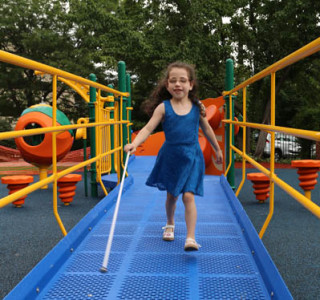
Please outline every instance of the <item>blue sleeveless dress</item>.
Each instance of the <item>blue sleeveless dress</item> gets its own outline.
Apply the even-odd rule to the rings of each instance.
[[[173,109],[170,100],[164,101],[165,109],[165,116],[162,124],[166,139],[158,154],[154,167],[149,177],[146,182],[146,185],[156,187],[160,190],[165,190],[175,197],[182,193],[191,192],[196,195],[203,196],[203,181],[205,170],[204,158],[198,140],[198,134],[200,114],[199,109],[194,103],[191,110],[187,115],[177,115]]]

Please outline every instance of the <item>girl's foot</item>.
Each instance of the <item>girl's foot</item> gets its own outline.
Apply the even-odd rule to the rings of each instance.
[[[173,241],[174,239],[174,230],[175,226],[174,225],[170,225],[166,224],[167,225],[161,228],[164,229],[163,236],[163,240],[168,241]]]
[[[192,238],[187,238],[185,243],[184,250],[187,251],[196,251],[200,249],[198,248],[202,247]]]

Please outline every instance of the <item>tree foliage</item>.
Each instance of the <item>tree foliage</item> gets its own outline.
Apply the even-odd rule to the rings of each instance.
[[[200,88],[200,98],[219,96],[224,89],[225,60],[232,57],[235,61],[236,82],[239,82],[258,72],[318,37],[320,2],[288,0],[238,0],[234,1],[204,0],[121,0],[106,1],[102,0],[8,0],[0,6],[1,15],[0,24],[0,43],[1,49],[86,77],[91,73],[96,73],[99,82],[107,84],[112,83],[117,84],[117,79],[112,71],[117,69],[117,62],[121,60],[126,62],[127,68],[133,79],[133,89],[134,119],[142,121],[148,117],[141,112],[140,105],[146,99],[168,63],[178,60],[190,62],[196,66]],[[277,110],[276,121],[277,125],[318,129],[319,101],[319,84],[316,79],[319,66],[319,55],[314,55],[303,62],[277,72],[276,84]],[[36,103],[51,101],[51,84],[47,80],[42,80],[31,71],[13,67],[0,63],[0,103],[2,116],[11,115],[18,117],[24,108]],[[248,121],[270,123],[270,116],[268,108],[270,104],[270,79],[266,78],[252,85],[248,90]],[[59,83],[58,92],[60,107],[73,120],[87,111],[83,101],[64,85]],[[237,105],[241,113],[241,97],[238,97]],[[262,137],[260,149],[260,155],[264,141]]]
[[[239,41],[238,58],[241,65],[245,62],[249,65],[253,75],[257,73],[300,48],[318,37],[319,33],[320,15],[319,16],[320,3],[309,0],[305,1],[279,0],[272,1],[268,0],[259,1],[255,0],[243,1],[241,6],[232,19],[232,25],[235,29],[235,40]],[[313,76],[316,72],[320,55],[316,54],[302,62],[286,68],[276,73],[276,124],[280,126],[296,127],[307,129],[319,129],[318,122],[308,124],[301,122],[301,113],[305,114],[312,102],[319,87],[319,83],[314,82]],[[266,78],[250,86],[248,93],[250,97],[248,118],[255,122],[270,124],[270,78]],[[261,132],[256,151],[256,156],[262,155],[265,142],[266,133]],[[314,108],[314,116],[318,115],[317,104]],[[306,86],[310,87],[309,91],[304,90]],[[303,97],[305,103],[300,102]]]

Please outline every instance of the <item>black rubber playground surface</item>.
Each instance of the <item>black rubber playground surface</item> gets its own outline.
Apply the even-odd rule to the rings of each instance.
[[[278,268],[290,291],[295,299],[320,299],[320,221],[291,197],[276,186],[275,211],[269,227],[263,237],[263,241],[273,260]],[[0,298],[4,297],[52,248],[63,237],[53,215],[52,206],[52,186],[47,190],[40,190],[29,195],[23,208],[19,209],[9,205],[0,210],[0,292]],[[99,189],[99,198],[85,197],[83,181],[77,184],[76,197],[74,201],[69,207],[59,206],[59,213],[68,232],[104,195]],[[260,205],[255,199],[251,183],[247,180],[240,194],[239,199],[255,227],[259,233],[267,215],[269,207],[268,202]],[[293,186],[298,188],[298,178],[295,170],[287,169],[277,169],[277,175]],[[313,201],[320,205],[320,182],[312,193]],[[5,185],[0,185],[0,197],[6,196],[7,192]],[[241,170],[236,168],[236,185],[241,181]],[[253,168],[247,172],[257,172]]]
[[[0,300],[20,282],[25,275],[64,237],[57,223],[53,214],[52,201],[52,185],[49,185],[48,189],[35,191],[26,198],[25,205],[21,208],[15,208],[13,205],[9,205],[0,210],[0,277]],[[85,197],[84,186],[83,180],[77,184],[76,195],[73,202],[68,206],[64,206],[58,198],[58,210],[63,223],[68,233],[86,214],[89,210],[97,204],[104,195],[101,189],[99,189],[99,198]],[[6,186],[0,183],[0,197],[5,197],[8,193]],[[88,195],[90,195],[89,176],[88,177],[88,184],[89,190]],[[36,182],[38,177],[34,176]]]
[[[275,185],[275,199],[274,214],[269,226],[262,239],[263,242],[289,289],[294,299],[320,299],[320,220],[307,210],[303,206]],[[251,182],[246,181],[238,197],[257,231],[259,232],[263,225],[269,211],[269,201],[264,204],[260,204],[255,199]],[[299,186],[298,176],[295,169],[276,169],[278,177],[302,192]],[[320,206],[320,185],[319,181],[312,193],[312,200]],[[241,169],[236,169],[236,184],[240,184],[242,173]],[[248,172],[258,172],[254,169],[248,169]]]

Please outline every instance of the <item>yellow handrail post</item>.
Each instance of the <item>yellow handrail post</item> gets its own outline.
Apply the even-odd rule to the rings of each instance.
[[[231,125],[232,120],[230,116],[229,120],[231,121],[229,125],[229,134],[228,136],[229,140],[228,163],[229,161],[227,168],[225,172],[225,177],[227,177],[228,173],[231,169],[232,165],[232,158],[231,160],[232,154],[232,144],[233,146],[232,139],[232,123]],[[232,115],[232,94],[230,94],[229,97],[229,113],[231,117]]]
[[[68,235],[65,228],[58,213],[57,202],[57,197],[58,193],[57,182],[58,179],[57,174],[57,150],[56,139],[57,133],[53,131],[52,136],[52,164],[54,181],[53,182],[53,207],[54,215],[63,234],[64,236]],[[52,125],[54,128],[57,124],[56,120],[57,106],[57,75],[53,75],[53,79],[52,106],[53,113],[52,118]]]
[[[52,126],[32,129],[26,129],[0,133],[0,140],[37,135],[50,133],[52,137],[52,168],[53,172],[52,176],[42,178],[38,181],[14,193],[0,199],[0,209],[21,197],[40,189],[49,184],[53,183],[53,213],[63,234],[66,235],[67,233],[58,213],[58,180],[62,177],[81,168],[86,167],[91,164],[98,164],[100,178],[102,171],[111,170],[110,155],[117,155],[118,161],[116,165],[119,178],[120,176],[121,163],[120,158],[124,142],[120,142],[120,135],[123,135],[122,126],[128,131],[127,121],[122,121],[126,116],[120,115],[119,108],[123,108],[122,104],[116,103],[115,114],[115,119],[110,119],[110,110],[104,110],[103,105],[104,101],[114,102],[114,96],[123,101],[123,97],[130,97],[129,93],[125,91],[119,91],[101,84],[95,82],[94,78],[86,79],[56,68],[7,52],[0,50],[0,61],[27,69],[34,70],[36,75],[46,74],[52,77]],[[95,148],[91,153],[91,158],[64,170],[58,173],[57,164],[57,154],[59,146],[57,136],[66,130],[81,129],[86,129],[91,128],[92,137],[96,132],[97,139],[92,141],[93,146],[97,145],[98,155],[95,154]],[[59,125],[57,119],[57,84],[58,80],[66,84],[72,88],[88,103],[90,98],[94,99],[98,96],[99,105],[97,115],[90,114],[89,118],[91,122],[83,124]],[[118,129],[114,137],[115,140],[114,147],[111,148],[111,142],[104,139],[110,137],[110,127],[111,125]],[[101,97],[101,91],[109,93],[108,97]],[[96,185],[97,179],[94,174],[94,181]],[[92,93],[98,89],[98,93]],[[125,113],[127,116],[127,109]],[[96,116],[97,122],[95,120]]]
[[[271,131],[271,143],[270,164],[270,186],[269,207],[269,212],[267,217],[259,234],[259,237],[262,238],[270,222],[274,212],[274,183],[273,179],[275,175],[274,171],[275,171],[274,161],[275,157],[275,133]],[[271,120],[270,119],[271,126],[275,126],[275,73],[272,73],[271,76]]]
[[[242,188],[246,178],[245,176],[246,174],[246,161],[245,156],[242,156],[242,179],[236,192],[235,194],[238,198],[238,196]],[[246,92],[247,90],[245,86],[243,89],[243,122],[246,123]],[[242,126],[243,130],[243,153],[246,154],[246,126]]]

